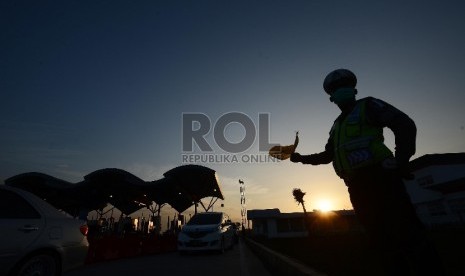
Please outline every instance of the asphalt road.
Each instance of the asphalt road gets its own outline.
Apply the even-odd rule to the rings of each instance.
[[[261,262],[249,249],[241,240],[233,249],[227,250],[224,254],[212,253],[201,253],[181,255],[176,252],[131,258],[127,259],[111,261],[88,265],[78,269],[63,274],[63,276],[102,276],[125,275],[132,275],[136,276],[143,275],[165,275],[169,276],[202,275],[220,275],[225,276],[229,275],[242,276],[269,276],[269,273]]]

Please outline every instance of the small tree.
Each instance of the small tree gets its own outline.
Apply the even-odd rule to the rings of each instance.
[[[298,204],[302,204],[304,214],[305,214],[306,217],[306,213],[307,214],[304,202],[304,197],[306,193],[304,192],[299,188],[294,188],[292,193],[294,197],[294,198]]]
[[[304,223],[307,230],[308,231],[310,231],[310,225],[304,202],[304,197],[306,193],[304,192],[299,188],[294,188],[292,193],[294,197],[294,198],[298,204],[302,204],[302,206],[304,214]]]

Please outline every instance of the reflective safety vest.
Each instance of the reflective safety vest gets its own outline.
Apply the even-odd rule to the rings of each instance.
[[[384,143],[383,128],[369,125],[366,120],[366,100],[363,99],[358,101],[353,110],[342,120],[337,119],[331,130],[331,134],[333,138],[334,148],[333,166],[337,174],[342,178],[348,178],[359,170],[374,164],[379,163],[389,157],[394,156],[391,151]]]

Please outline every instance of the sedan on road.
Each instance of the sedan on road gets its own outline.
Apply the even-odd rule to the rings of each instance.
[[[234,245],[234,230],[230,223],[228,223],[226,215],[222,212],[206,212],[195,214],[190,220],[182,229],[178,236],[178,251],[181,253],[196,251],[204,251],[211,250],[223,253],[227,248],[232,248]]]
[[[61,212],[45,201],[31,193],[14,187],[0,185],[0,276],[7,275],[45,275],[50,276],[59,275],[63,272],[84,265],[89,245],[86,237],[88,229],[85,221],[75,219],[65,213]]]

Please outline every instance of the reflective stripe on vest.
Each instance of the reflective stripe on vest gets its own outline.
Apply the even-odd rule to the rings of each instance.
[[[366,100],[359,101],[351,112],[344,120],[337,120],[332,129],[334,144],[334,152],[333,165],[336,172],[341,178],[347,178],[354,174],[359,169],[378,163],[389,157],[393,157],[393,153],[384,145],[383,128],[367,125],[365,113],[366,105]]]

